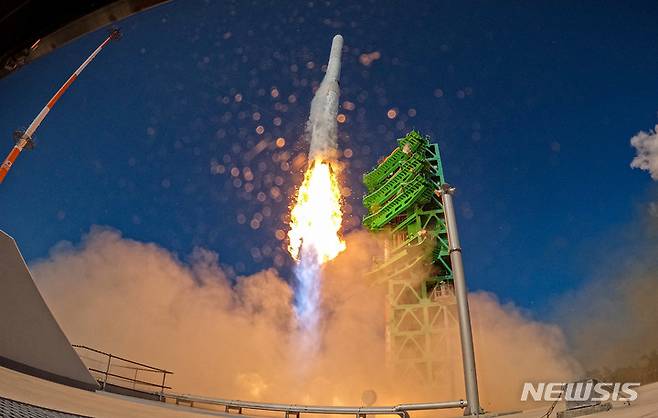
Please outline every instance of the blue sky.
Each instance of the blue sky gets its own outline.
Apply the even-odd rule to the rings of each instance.
[[[292,189],[300,180],[295,158],[306,151],[300,138],[312,95],[312,84],[321,81],[333,34],[340,33],[345,37],[341,86],[346,122],[339,126],[341,149],[351,151],[343,181],[351,189],[347,230],[357,228],[362,213],[360,176],[396,145],[393,139],[416,127],[440,143],[447,180],[459,188],[456,200],[469,287],[488,290],[537,314],[546,309],[552,298],[589,280],[615,245],[634,241],[623,231],[637,220],[640,206],[650,198],[653,185],[648,174],[628,167],[634,154],[629,137],[656,124],[658,107],[658,26],[654,25],[658,3],[542,2],[398,2],[225,2],[175,1],[120,22],[124,38],[105,49],[68,91],[37,132],[37,149],[21,156],[0,189],[0,227],[17,238],[28,261],[45,257],[52,246],[62,240],[77,242],[94,224],[118,228],[126,237],[157,243],[184,258],[198,245],[220,253],[220,261],[242,275],[275,265],[285,273],[291,264],[276,238]],[[0,132],[4,132],[8,153],[13,130],[28,124],[55,91],[106,35],[106,31],[91,33],[0,81]],[[369,63],[361,55],[372,53],[380,57]],[[286,138],[284,147],[275,146],[278,137]],[[386,117],[391,108],[398,114],[394,119]],[[241,170],[232,178],[231,168]]]

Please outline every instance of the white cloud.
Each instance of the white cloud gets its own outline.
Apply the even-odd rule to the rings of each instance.
[[[39,287],[53,313],[71,341],[172,370],[176,373],[166,380],[176,391],[226,398],[317,404],[361,404],[361,394],[368,389],[376,391],[379,404],[428,401],[438,398],[451,399],[463,396],[462,370],[456,329],[446,342],[450,344],[444,353],[449,361],[441,369],[443,384],[437,387],[406,378],[386,367],[385,320],[386,286],[374,286],[364,274],[372,268],[368,261],[381,251],[375,237],[360,230],[346,235],[347,250],[323,267],[320,342],[314,351],[306,349],[293,310],[293,288],[274,270],[267,270],[232,281],[221,268],[218,254],[198,248],[184,263],[174,254],[155,244],[126,239],[117,230],[95,227],[76,245],[63,243],[56,246],[48,258],[30,266]],[[517,408],[521,385],[526,381],[561,381],[571,379],[580,371],[571,359],[564,336],[556,326],[531,319],[513,305],[500,303],[492,294],[478,292],[470,295],[482,404],[488,409]]]
[[[632,138],[631,139],[631,145],[637,150],[637,156],[631,161],[631,167],[649,171],[653,180],[658,180],[658,126],[657,124],[653,131],[646,132],[641,131]]]

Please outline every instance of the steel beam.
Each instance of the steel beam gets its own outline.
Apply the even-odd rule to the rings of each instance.
[[[452,196],[456,189],[445,182],[435,193],[441,197],[445,215],[450,255],[458,314],[466,394],[469,407],[466,415],[480,416],[480,408],[473,342],[469,308],[461,250]]]
[[[409,417],[408,411],[435,410],[444,409],[465,408],[467,405],[467,401],[462,400],[442,402],[424,403],[401,404],[393,406],[374,406],[370,407],[354,406],[326,406],[285,404],[257,402],[224,399],[165,392],[163,396],[168,399],[199,404],[216,405],[223,406],[226,408],[240,410],[244,409],[251,410],[259,410],[275,412],[283,412],[288,416],[293,415],[298,416],[303,413],[318,414],[335,414],[360,416],[385,414],[405,417]]]

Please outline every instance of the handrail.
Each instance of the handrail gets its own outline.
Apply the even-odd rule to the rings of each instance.
[[[243,409],[263,410],[273,412],[285,412],[287,417],[292,414],[298,416],[302,413],[327,414],[352,414],[358,417],[364,417],[369,414],[381,414],[398,415],[403,418],[409,418],[409,411],[431,410],[461,408],[467,407],[467,401],[462,400],[442,402],[422,403],[401,404],[394,406],[327,406],[265,403],[248,401],[232,400],[182,394],[168,393],[162,394],[165,399],[171,399],[177,402],[201,403],[203,404],[224,406],[227,412],[230,409],[237,409],[240,414]]]
[[[144,385],[159,389],[158,394],[160,400],[164,400],[163,395],[165,389],[171,389],[171,387],[165,385],[167,375],[173,374],[173,372],[131,360],[109,353],[82,345],[73,344],[72,347],[78,349],[85,350],[105,356],[107,359],[105,370],[101,370],[87,366],[90,372],[101,374],[102,380],[98,380],[102,390],[108,389],[108,378],[113,378],[118,379],[132,383],[132,389],[136,391],[136,385]],[[139,372],[146,372],[162,374],[162,381],[158,384],[138,379],[137,376]],[[134,377],[128,377],[111,372],[112,367],[134,371]],[[141,367],[134,367],[117,364],[116,360],[126,363]],[[102,360],[93,359],[89,357],[79,354],[81,358],[86,358],[98,362]],[[115,360],[113,365],[112,360]]]
[[[168,392],[163,391],[171,388],[165,385],[166,374],[173,374],[173,372],[153,367],[81,345],[73,345],[73,347],[87,350],[108,356],[107,369],[104,371],[93,368],[88,370],[105,375],[105,380],[101,383],[104,390],[109,376],[114,377],[135,383],[148,385],[160,388],[159,397],[161,401],[172,400],[177,403],[182,402],[220,406],[224,406],[226,412],[236,409],[240,415],[243,409],[276,412],[284,412],[286,417],[293,415],[299,418],[301,413],[326,414],[354,415],[358,418],[364,418],[368,415],[379,414],[397,415],[403,418],[409,418],[409,412],[413,411],[463,408],[467,407],[467,401],[463,400],[440,402],[400,404],[393,406],[325,406],[270,403],[224,399]],[[132,378],[110,373],[110,365],[113,358],[159,371],[163,373],[163,379],[160,385]]]
[[[151,386],[159,388],[172,389],[168,386],[164,386],[150,382],[145,381],[131,378],[100,370],[92,368],[89,368],[90,371],[113,377],[131,382],[141,384],[139,385]]]
[[[150,372],[155,373],[163,373],[158,369],[148,368],[119,365],[113,365],[113,367],[131,370],[138,371]],[[79,358],[99,363],[104,363],[103,361],[96,358],[91,357],[79,354]]]
[[[113,358],[133,364],[148,368],[156,371],[168,374],[173,374],[173,372],[168,370],[162,369],[138,362],[131,360],[109,353],[104,352],[99,350],[82,345],[72,344],[72,347],[79,348],[102,354],[109,357],[110,356]]]

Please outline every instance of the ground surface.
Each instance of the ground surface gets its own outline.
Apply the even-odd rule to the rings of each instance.
[[[117,418],[121,417],[140,418],[190,418],[228,415],[220,412],[213,412],[170,404],[148,401],[101,392],[94,393],[61,385],[26,375],[4,368],[0,368],[0,397],[67,413],[73,415],[80,415],[98,418]],[[8,417],[36,417],[67,416],[65,415],[37,415],[38,411],[30,415],[8,415]]]
[[[26,375],[0,367],[0,416],[15,417],[66,417],[78,415],[102,418],[130,417],[135,418],[172,418],[176,417],[187,418],[218,416],[235,418],[237,414],[228,414],[217,411],[210,411],[132,398],[101,392],[94,393],[57,384]],[[658,382],[638,388],[638,399],[629,406],[620,402],[614,403],[611,411],[588,416],[596,418],[658,418]],[[543,407],[504,416],[511,418],[540,418],[548,407]],[[555,411],[563,409],[561,404]],[[251,418],[247,414],[240,417]],[[6,413],[11,410],[13,415]],[[556,417],[554,412],[550,417]]]

